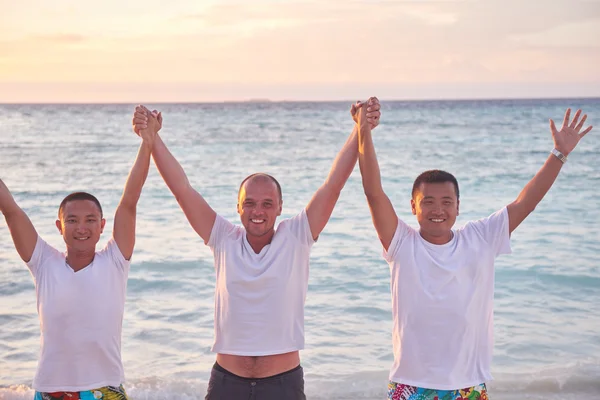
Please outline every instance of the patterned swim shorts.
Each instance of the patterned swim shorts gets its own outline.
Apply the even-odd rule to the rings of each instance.
[[[485,383],[473,387],[456,390],[438,390],[421,388],[392,382],[388,383],[388,400],[489,400]]]
[[[46,393],[36,392],[35,395],[34,400],[96,400],[100,399],[105,400],[129,400],[122,385],[118,387],[108,386],[97,389],[87,391],[75,392],[58,392]]]

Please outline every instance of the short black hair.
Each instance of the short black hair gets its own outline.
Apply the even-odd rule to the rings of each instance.
[[[282,202],[282,190],[280,185],[278,181],[272,176],[268,174],[264,173],[255,173],[246,177],[241,183],[238,192],[238,201],[244,184],[248,181],[256,177],[263,177],[269,179],[274,182],[277,188],[278,193],[280,202]]]
[[[454,186],[457,198],[459,200],[459,188],[457,180],[452,174],[442,170],[429,170],[422,173],[415,179],[412,190],[412,198],[414,199],[417,192],[419,188],[422,183],[440,183],[451,182]]]
[[[88,200],[94,202],[99,209],[101,218],[103,218],[103,212],[100,203],[96,197],[86,192],[74,192],[65,197],[62,201],[59,207],[58,216],[61,220],[64,212],[65,205],[69,202],[79,200]]]

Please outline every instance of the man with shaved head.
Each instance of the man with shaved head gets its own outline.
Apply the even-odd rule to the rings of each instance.
[[[337,156],[325,182],[315,193],[305,209],[292,218],[283,220],[275,229],[276,218],[281,215],[283,203],[281,187],[275,178],[265,173],[252,174],[240,184],[237,207],[242,226],[237,226],[216,214],[201,195],[191,187],[183,170],[157,134],[152,152],[153,158],[161,175],[176,198],[191,225],[214,253],[217,284],[215,294],[215,339],[212,351],[217,353],[217,359],[211,373],[206,399],[305,400],[303,372],[298,351],[304,348],[304,306],[308,283],[310,249],[328,221],[340,194],[357,161],[358,155],[358,130],[377,127],[380,115],[378,99],[370,98],[367,103],[356,102],[350,109],[356,124],[350,136]],[[139,105],[133,118],[134,130],[145,129],[147,118],[152,114],[162,121],[161,113],[151,112]]]

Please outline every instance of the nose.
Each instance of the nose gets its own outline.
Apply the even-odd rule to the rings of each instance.
[[[434,208],[433,212],[437,215],[441,215],[443,212],[443,210],[441,204],[437,204]]]
[[[81,232],[85,232],[87,231],[87,227],[86,227],[85,223],[80,223],[76,226],[76,230],[74,230],[78,233]]]
[[[253,213],[256,215],[261,215],[265,213],[265,209],[262,205],[258,205],[253,209]]]

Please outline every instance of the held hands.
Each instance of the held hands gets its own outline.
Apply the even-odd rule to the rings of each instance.
[[[151,112],[144,105],[138,105],[135,110],[132,122],[134,132],[144,140],[152,143],[158,132],[162,126],[162,114],[156,110]]]
[[[358,101],[351,106],[350,112],[353,119],[359,126],[363,125],[367,123],[370,129],[373,129],[378,126],[380,119],[380,105],[378,99],[375,97],[370,97],[366,102],[362,102]]]
[[[580,122],[579,118],[581,114],[581,110],[577,110],[572,122],[569,123],[571,110],[569,107],[566,112],[564,117],[563,124],[559,132],[558,131],[553,120],[550,118],[550,126],[555,148],[566,156],[576,147],[578,143],[586,134],[592,130],[592,126],[590,126],[582,132],[580,132],[588,116],[584,115]]]

